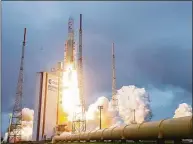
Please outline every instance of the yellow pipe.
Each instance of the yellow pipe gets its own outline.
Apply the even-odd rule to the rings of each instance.
[[[182,139],[193,139],[193,125],[192,127],[193,118],[192,116],[189,116],[185,117],[168,119],[157,121],[147,122],[139,124],[135,124],[125,125],[118,127],[102,129],[100,130],[82,133],[81,132],[80,137],[76,135],[70,135],[71,142],[80,140],[83,141],[87,141],[108,140],[152,140],[163,139],[167,140]],[[68,137],[68,136],[56,136],[53,138],[53,142],[62,141],[70,141]]]

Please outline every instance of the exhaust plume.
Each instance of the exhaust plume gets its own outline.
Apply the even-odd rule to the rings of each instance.
[[[150,102],[149,95],[144,88],[137,88],[136,86],[130,85],[132,86],[124,86],[119,90],[118,91],[118,95],[119,113],[125,124],[132,124],[130,123],[134,122],[134,116],[135,118],[135,122],[138,123],[142,123],[142,122],[151,120],[152,116],[152,113],[150,107]]]
[[[148,93],[146,92],[144,88],[138,88],[134,86],[124,86],[119,90],[118,91],[117,95],[118,99],[118,107],[119,111],[113,110],[111,103],[113,103],[103,96],[98,98],[96,102],[90,105],[87,112],[86,111],[87,123],[87,130],[89,131],[94,130],[99,128],[99,119],[100,119],[98,106],[103,106],[103,109],[101,110],[102,128],[117,126],[121,125],[122,123],[129,124],[134,122],[134,116],[135,118],[135,123],[141,123],[145,121],[149,121],[151,119],[152,115],[150,107],[150,102]],[[135,109],[135,113],[134,115],[134,111]]]
[[[28,141],[32,140],[33,124],[34,114],[34,110],[32,110],[28,108],[23,108],[22,111],[22,140],[24,141]]]

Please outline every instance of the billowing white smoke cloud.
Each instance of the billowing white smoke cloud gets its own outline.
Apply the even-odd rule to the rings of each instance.
[[[152,115],[151,114],[150,103],[149,96],[145,89],[143,88],[138,88],[132,85],[130,86],[124,86],[119,90],[118,91],[119,112],[120,116],[121,116],[125,123],[125,124],[129,124],[133,122],[135,116],[135,122],[138,123],[142,123],[142,122],[150,120]]]
[[[139,123],[150,120],[151,118],[151,114],[149,96],[147,92],[146,92],[144,88],[138,88],[134,86],[123,86],[118,92],[117,96],[118,100],[118,106],[119,112],[116,112],[118,111],[112,109],[111,101],[110,101],[105,97],[99,97],[95,103],[90,105],[86,114],[87,122],[87,130],[94,130],[99,128],[99,117],[100,119],[98,106],[103,106],[103,109],[101,110],[102,124],[102,128],[117,126],[121,125],[124,121],[125,124],[129,124],[133,122],[134,120],[134,108],[135,110],[135,123]]]
[[[118,125],[119,118],[117,116],[116,118],[116,113],[114,111],[110,110],[110,103],[108,99],[106,97],[102,96],[103,97],[99,97],[95,103],[90,105],[87,112],[86,111],[87,125],[87,130],[89,131],[94,130],[99,128],[100,114],[100,112],[98,106],[103,106],[103,109],[101,109],[101,118],[102,128],[104,128],[112,126],[114,124]]]
[[[23,108],[22,111],[22,120],[25,121],[33,121],[34,114],[34,110],[27,108]]]
[[[32,140],[33,123],[34,113],[34,111],[28,108],[23,108],[22,111],[22,132],[21,130],[22,137],[22,141],[28,141]],[[4,138],[5,142],[7,140],[7,136],[8,134],[6,133]]]
[[[192,114],[192,107],[186,103],[181,103],[183,104],[179,104],[179,106],[175,111],[174,117],[173,118],[183,117],[187,116],[191,116]]]
[[[34,110],[32,110],[28,108],[23,108],[22,111],[22,139],[23,141],[27,141],[32,140],[33,123],[34,114]]]
[[[3,142],[7,142],[8,136],[8,132],[6,132],[4,136]]]

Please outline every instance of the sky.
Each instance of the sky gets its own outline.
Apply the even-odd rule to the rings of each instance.
[[[153,120],[157,120],[172,117],[179,104],[184,102],[192,105],[192,2],[92,2],[26,2],[22,1],[18,2],[4,2],[2,4],[2,99],[2,127],[1,132],[4,132],[8,124],[8,114],[12,111],[14,103],[19,70],[24,27],[27,27],[27,39],[25,55],[24,78],[23,107],[34,108],[34,103],[36,76],[36,72],[43,71],[48,71],[55,66],[56,62],[63,60],[64,50],[64,44],[67,37],[67,25],[69,17],[73,17],[75,22],[76,38],[78,41],[78,35],[79,13],[83,14],[83,57],[86,98],[87,105],[92,103],[100,96],[106,96],[110,99],[111,93],[111,46],[113,41],[115,43],[116,65],[117,89],[120,89],[122,86],[135,85],[141,88],[143,87],[149,92],[153,114]]]

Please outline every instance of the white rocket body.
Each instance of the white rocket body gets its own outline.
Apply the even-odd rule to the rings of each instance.
[[[65,44],[65,48],[64,59],[64,68],[65,72],[67,69],[68,71],[69,65],[73,67],[70,68],[75,69],[75,44],[74,35],[73,20],[72,18],[69,18],[68,25],[68,38]]]

